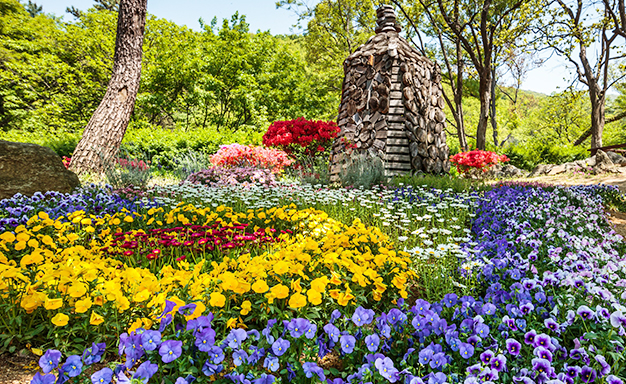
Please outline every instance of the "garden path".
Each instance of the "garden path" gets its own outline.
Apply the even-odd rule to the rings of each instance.
[[[580,185],[599,184],[599,183],[617,186],[622,192],[626,193],[626,167],[619,167],[620,173],[616,174],[586,175],[580,175],[564,174],[552,176],[544,176],[528,178],[518,179],[520,181],[545,183],[567,185]]]

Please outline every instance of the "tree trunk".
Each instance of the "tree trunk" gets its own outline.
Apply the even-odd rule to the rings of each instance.
[[[497,148],[499,146],[498,131],[496,116],[496,71],[495,66],[491,72],[492,76],[491,85],[491,89],[490,94],[491,92],[490,111],[490,119],[492,127],[493,133],[494,144]]]
[[[71,169],[79,174],[88,171],[102,172],[111,162],[118,152],[133,111],[140,81],[143,41],[147,7],[147,0],[121,0],[119,7],[116,42],[112,75],[106,92],[102,101],[92,116],[73,155],[71,163]]]
[[[459,145],[462,152],[468,151],[467,139],[465,133],[463,117],[462,99],[463,93],[463,60],[460,41],[457,38],[456,49],[457,70],[456,89],[456,93],[454,94],[454,98],[456,109],[455,118],[457,125],[457,132],[459,140]]]
[[[605,98],[603,92],[600,97],[596,88],[596,86],[591,86],[589,94],[590,96],[592,109],[591,110],[591,148],[598,148],[603,146],[602,139],[603,131],[605,123]]]
[[[482,150],[486,150],[486,133],[489,120],[489,111],[491,96],[491,67],[483,67],[482,73],[479,73],[480,77],[479,84],[480,112],[479,121],[477,129],[476,144],[477,149]]]

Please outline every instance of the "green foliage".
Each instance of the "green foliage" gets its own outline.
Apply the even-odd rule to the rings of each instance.
[[[188,152],[182,153],[174,158],[172,162],[173,166],[172,172],[176,178],[183,180],[187,179],[192,174],[210,168],[212,165],[210,161],[210,155],[203,152],[193,150],[189,150]]]
[[[304,36],[304,44],[307,62],[321,75],[320,79],[329,87],[336,90],[340,89],[343,78],[343,60],[374,34],[374,30],[376,23],[376,14],[373,1],[349,0],[345,1],[331,0],[324,0],[317,2],[312,8],[307,2],[299,0],[279,0],[276,5],[293,10],[298,14],[300,26],[306,25],[306,32]]]
[[[298,47],[298,41],[273,36],[266,32],[250,33],[244,16],[235,14],[230,21],[224,20],[220,28],[216,28],[215,21],[210,25],[204,25],[204,32],[197,33],[164,20],[151,19],[148,23],[145,63],[145,75],[142,79],[142,86],[138,99],[139,115],[152,123],[168,127],[173,125],[190,129],[211,126],[233,130],[243,128],[265,129],[271,121],[305,116],[309,118],[330,115],[336,102],[336,95],[330,94],[316,80],[306,68],[304,58]]]
[[[297,163],[297,167],[292,167],[287,170],[288,175],[299,180],[304,183],[315,185],[319,184],[324,185],[328,185],[330,182],[329,163],[327,158],[315,157],[305,157]]]
[[[348,166],[340,176],[342,186],[362,187],[368,189],[376,185],[386,184],[387,180],[386,176],[384,174],[384,163],[379,157],[362,154],[351,156]]]
[[[186,131],[182,129],[165,129],[145,123],[133,123],[128,129],[122,143],[120,153],[131,158],[139,158],[151,162],[153,167],[159,170],[175,171],[180,168],[179,163],[184,156],[197,156],[212,154],[218,150],[220,145],[235,143],[246,144],[260,144],[262,133],[251,130],[240,130],[236,131],[224,130],[218,131],[213,128],[199,129],[192,131]],[[59,156],[71,156],[83,132],[57,134],[41,132],[42,133],[13,130],[1,135],[3,140],[18,142],[28,142],[52,148]]]
[[[170,130],[147,125],[146,126],[132,129],[128,131],[122,144],[122,149],[135,156],[149,160],[154,166],[172,170],[176,168],[175,159],[192,151],[208,154],[213,154],[218,150],[220,145],[235,143],[246,144],[259,144],[261,133],[254,131],[236,130],[238,131],[223,130],[219,131],[213,128],[201,129],[190,131],[179,129]]]
[[[214,127],[225,132],[239,130],[265,130],[271,121],[302,116],[310,118],[329,118],[335,114],[338,95],[328,90],[318,75],[307,68],[300,38],[273,36],[266,32],[250,33],[245,17],[235,14],[230,21],[225,20],[219,28],[213,23],[196,32],[168,21],[150,16],[146,27],[141,85],[132,121],[136,124],[148,123],[172,129],[182,128],[186,130]],[[115,1],[102,1],[89,11],[80,11],[75,22],[66,23],[45,14],[32,17],[17,0],[0,0],[0,123],[3,134],[11,130],[53,133],[76,132],[84,127],[104,95],[111,72],[116,30]]]
[[[114,190],[118,190],[131,187],[135,187],[141,189],[145,188],[152,177],[152,171],[143,160],[119,158],[118,161],[105,168],[105,174],[107,182]]]

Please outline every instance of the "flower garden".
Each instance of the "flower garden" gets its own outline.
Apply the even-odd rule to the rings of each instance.
[[[508,183],[467,191],[431,188],[426,185],[384,185],[371,188],[334,188],[286,179],[283,169],[294,161],[282,151],[229,145],[213,157],[214,167],[195,173],[179,184],[157,186],[135,193],[90,185],[70,194],[49,193],[0,200],[0,348],[11,353],[25,346],[40,357],[33,383],[290,383],[550,383],[623,383],[626,376],[626,242],[612,230],[604,210],[608,204],[624,206],[625,197],[615,187],[563,187]],[[325,146],[313,140],[306,143],[316,148]]]

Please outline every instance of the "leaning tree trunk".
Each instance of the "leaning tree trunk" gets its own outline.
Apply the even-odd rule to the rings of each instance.
[[[87,171],[103,171],[119,151],[120,145],[132,114],[140,82],[143,41],[147,7],[147,0],[121,0],[119,7],[116,42],[112,75],[106,92],[102,101],[92,116],[73,155],[71,163],[71,169],[79,174]]]

